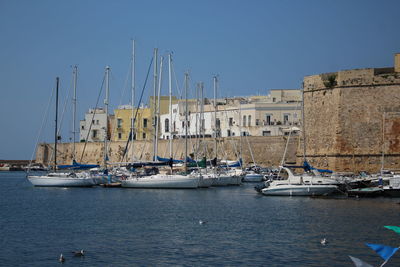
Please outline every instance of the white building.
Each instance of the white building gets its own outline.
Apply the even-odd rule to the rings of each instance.
[[[95,142],[104,141],[107,122],[107,118],[105,110],[102,108],[95,109],[90,109],[85,115],[85,119],[80,121],[80,141],[82,142],[87,139],[89,143],[90,142]]]
[[[188,104],[188,135],[193,137],[205,135],[207,137],[211,137],[215,135],[215,128],[218,136],[224,137],[245,135],[256,136],[270,136],[287,135],[291,130],[294,135],[300,131],[301,109],[301,90],[271,90],[269,95],[243,98],[218,99],[217,102],[216,122],[215,124],[214,104],[205,98],[204,112],[200,114],[200,105],[196,105],[196,100],[190,100]],[[160,134],[160,139],[170,139],[172,134],[174,138],[185,137],[185,101],[180,101],[179,103],[172,106],[172,124],[169,126],[170,114],[165,114],[160,116],[160,121],[161,125]],[[204,119],[203,124],[201,121],[201,115]]]

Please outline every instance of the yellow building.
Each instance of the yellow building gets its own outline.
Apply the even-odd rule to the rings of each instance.
[[[134,113],[135,115],[137,110],[137,113],[135,123],[135,135],[134,140],[152,140],[154,135],[153,130],[154,99],[153,96],[150,96],[150,107],[140,107],[139,109],[135,108]],[[132,107],[129,105],[124,105],[113,111],[115,116],[115,117],[112,129],[112,141],[128,141],[131,125],[132,111]],[[160,96],[160,115],[164,114],[169,113],[169,96]],[[172,98],[172,104],[177,103],[177,99],[174,95]]]
[[[127,141],[130,132],[131,124],[132,112],[132,108],[129,104],[125,106],[121,106],[114,111],[115,116],[113,128],[114,129],[112,141]],[[134,140],[152,140],[152,123],[151,109],[146,107],[142,107],[138,109],[136,107],[134,110],[134,116],[137,112],[135,123],[135,133]]]

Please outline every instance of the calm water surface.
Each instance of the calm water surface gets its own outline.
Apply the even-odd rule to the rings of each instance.
[[[317,199],[298,197],[267,197],[256,194],[252,185],[192,190],[150,190],[94,187],[90,188],[35,188],[26,179],[24,173],[0,172],[0,233],[1,237],[0,266],[59,266],[58,259],[61,252],[66,258],[65,266],[294,266],[353,266],[347,255],[358,257],[371,264],[378,265],[383,262],[377,254],[363,244],[366,242],[400,246],[400,236],[382,227],[386,225],[400,225],[400,199]],[[397,252],[386,266],[400,266],[400,252]],[[73,258],[71,251],[81,249],[88,251],[84,258]],[[320,244],[320,240],[325,237],[329,242],[325,247]],[[199,220],[208,221],[200,226]]]

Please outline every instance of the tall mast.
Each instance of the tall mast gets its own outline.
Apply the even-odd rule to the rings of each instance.
[[[135,40],[132,40],[132,64],[131,83],[131,91],[132,89],[131,96],[132,111],[131,118],[131,159],[133,163],[134,155],[133,142],[135,133],[134,132],[134,128],[135,120],[134,116],[135,98]]]
[[[240,135],[239,139],[240,145],[239,143],[240,152],[240,156],[239,160],[242,159],[241,168],[244,169],[243,167],[244,163],[243,158],[243,152],[242,135],[242,118],[241,107],[241,103],[240,101],[239,108],[239,137]]]
[[[158,123],[156,115],[157,97],[156,92],[157,94],[157,79],[158,59],[158,48],[154,48],[154,53],[153,57],[154,61],[153,78],[153,161],[156,161],[156,138],[157,140],[156,131],[156,126]]]
[[[217,105],[216,101],[217,89],[217,76],[215,76],[213,77],[214,95],[214,137],[215,135],[214,144],[215,158],[217,161],[217,136],[218,132],[217,127]]]
[[[110,67],[108,66],[107,65],[105,69],[106,79],[106,94],[104,102],[105,105],[106,117],[105,133],[104,140],[104,167],[107,168],[108,155],[108,123],[109,105],[109,77]]]
[[[204,157],[207,157],[207,149],[205,141],[205,131],[204,108],[204,93],[203,95],[204,84],[202,81],[200,84],[200,96],[201,100],[200,113],[200,133],[202,136],[202,140],[204,152]]]
[[[73,100],[73,132],[72,130],[73,136],[73,146],[72,157],[73,161],[75,161],[76,147],[75,148],[76,136],[76,112],[77,96],[76,92],[77,86],[77,67],[75,64],[73,71],[73,80],[74,92],[72,102]]]
[[[189,75],[186,71],[185,76],[185,174],[187,174],[187,167],[188,147],[188,136],[187,138],[188,132],[188,77]]]
[[[304,108],[304,86],[303,84],[302,97],[302,124],[303,140],[303,162],[307,161],[306,160],[306,139],[305,126],[305,122],[304,117],[305,119]]]
[[[197,83],[196,90],[196,107],[195,125],[196,145],[195,150],[196,148],[196,158],[198,158],[199,143],[199,126],[198,128],[199,120],[199,97],[200,87],[200,83]]]
[[[55,120],[55,136],[54,153],[54,170],[56,170],[57,166],[57,152],[58,134],[58,101],[59,83],[59,77],[56,77],[56,95]]]
[[[384,164],[385,147],[385,112],[383,112],[382,119],[382,143],[381,150],[382,148],[381,161],[381,175],[383,174]]]
[[[171,54],[169,54],[168,57],[169,76],[169,117],[170,115],[169,122],[169,130],[170,134],[169,141],[169,154],[171,160],[173,158],[172,141],[173,137],[172,122],[173,115],[172,117],[172,78],[171,65],[172,61]]]
[[[163,57],[161,57],[160,64],[159,75],[157,99],[157,111],[156,115],[157,120],[156,129],[155,148],[155,155],[158,156],[158,140],[159,130],[160,122],[159,124],[160,112],[160,97],[161,93],[162,75],[163,61]]]

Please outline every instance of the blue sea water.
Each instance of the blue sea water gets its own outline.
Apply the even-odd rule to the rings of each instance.
[[[400,246],[400,235],[384,228],[384,225],[400,225],[400,199],[336,199],[293,197],[264,197],[255,192],[252,184],[230,187],[189,190],[162,190],[110,188],[35,188],[26,180],[24,172],[0,172],[0,233],[1,237],[0,266],[213,266],[353,266],[348,254],[377,266],[384,261],[367,246],[364,242]],[[400,266],[400,251],[385,266]],[[86,257],[73,257],[72,251],[82,249],[86,251]],[[61,252],[67,260],[62,264],[57,261]],[[320,244],[322,237],[329,242],[324,246]],[[208,222],[199,225],[199,219]]]

